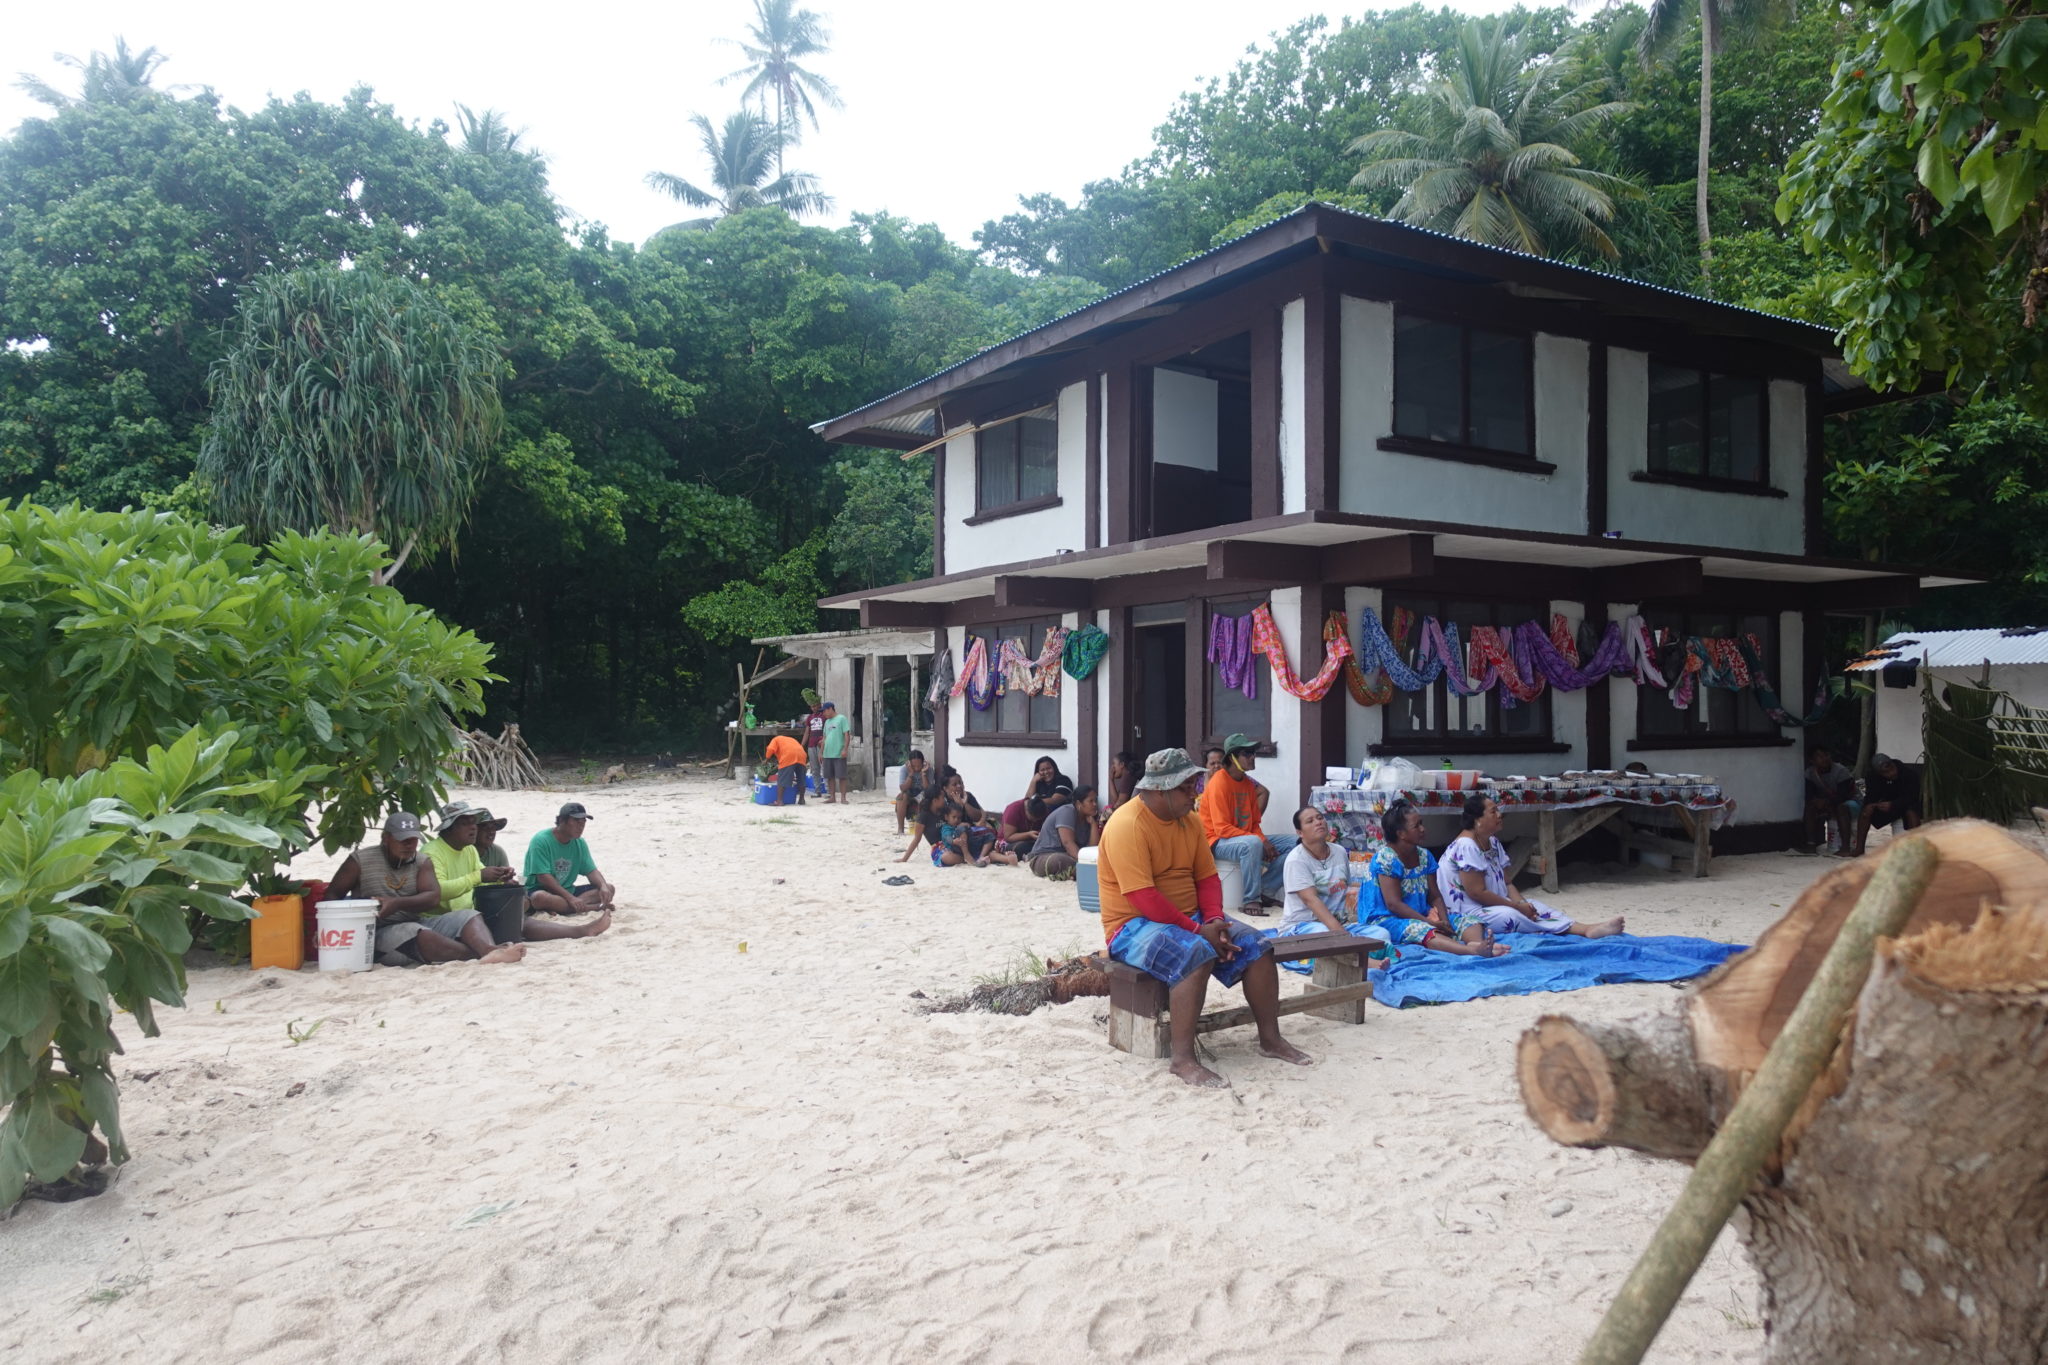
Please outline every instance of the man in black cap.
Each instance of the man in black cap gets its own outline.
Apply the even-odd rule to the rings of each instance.
[[[340,867],[328,885],[328,899],[372,899],[378,903],[376,951],[380,964],[394,966],[475,959],[492,964],[519,961],[525,954],[524,944],[497,945],[480,915],[473,908],[438,913],[442,892],[432,863],[418,858],[422,831],[419,819],[408,812],[394,812],[386,819],[379,847],[358,849]]]
[[[616,887],[599,871],[582,835],[591,817],[582,802],[568,802],[560,808],[554,827],[537,833],[529,843],[524,868],[530,910],[554,914],[578,914],[608,911],[613,905]],[[588,876],[588,883],[576,885],[578,876]]]
[[[1896,820],[1902,831],[1916,829],[1923,822],[1921,779],[1917,769],[1902,764],[1889,755],[1878,753],[1873,758],[1870,777],[1866,779],[1865,802],[1858,825],[1853,856],[1861,856],[1865,851],[1869,831],[1874,827],[1890,827]]]

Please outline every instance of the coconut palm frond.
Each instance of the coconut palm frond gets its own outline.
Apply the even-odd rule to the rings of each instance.
[[[647,184],[677,200],[693,207],[707,208],[722,207],[722,201],[715,195],[696,186],[690,182],[665,172],[650,172],[645,178]]]

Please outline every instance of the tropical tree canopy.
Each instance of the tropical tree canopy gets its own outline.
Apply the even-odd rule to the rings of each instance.
[[[1575,149],[1631,106],[1619,101],[1598,101],[1595,85],[1565,86],[1566,64],[1557,56],[1535,56],[1527,39],[1500,20],[1476,20],[1461,28],[1441,79],[1427,91],[1416,129],[1380,129],[1354,140],[1350,149],[1367,160],[1351,183],[1364,189],[1399,188],[1402,194],[1388,214],[1397,220],[1529,254],[1547,256],[1582,247],[1611,259],[1619,253],[1603,226],[1614,218],[1616,198],[1640,196],[1641,191],[1625,178],[1584,166]]]
[[[214,416],[197,468],[222,517],[247,524],[257,536],[321,529],[376,536],[397,549],[397,560],[381,577],[394,575],[416,548],[428,553],[451,545],[475,495],[482,466],[497,437],[501,414],[496,380],[504,362],[484,338],[440,305],[423,286],[377,269],[316,266],[259,279],[242,293],[233,340],[209,376]]]
[[[74,98],[32,73],[21,72],[15,85],[35,100],[58,110],[76,103],[118,101],[150,88],[154,74],[168,58],[153,46],[137,51],[130,48],[124,37],[117,37],[114,54],[95,52],[86,60],[62,53],[54,54],[53,60],[82,73],[80,94]]]
[[[798,141],[804,119],[817,128],[817,102],[836,109],[843,106],[836,86],[804,65],[804,60],[828,54],[830,36],[820,15],[811,10],[797,8],[796,0],[754,0],[755,16],[748,29],[748,39],[738,42],[749,64],[723,78],[721,83],[746,79],[741,100],[753,100],[765,117],[770,94],[775,104],[773,127],[782,139],[776,151],[776,167],[781,172],[781,149]]]
[[[675,225],[689,229],[706,226],[717,218],[757,207],[779,208],[797,217],[827,213],[833,201],[819,190],[816,177],[802,172],[785,172],[778,168],[784,136],[758,116],[745,110],[729,115],[722,131],[700,113],[690,120],[699,133],[703,153],[711,168],[711,187],[707,189],[669,173],[657,171],[646,176],[647,184],[692,207],[717,210],[713,216]]]

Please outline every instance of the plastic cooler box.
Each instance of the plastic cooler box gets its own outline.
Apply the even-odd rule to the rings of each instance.
[[[1100,905],[1098,866],[1098,848],[1090,847],[1080,850],[1075,871],[1075,878],[1080,908],[1086,912],[1100,915]]]

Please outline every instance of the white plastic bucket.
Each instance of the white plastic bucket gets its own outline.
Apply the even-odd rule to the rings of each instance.
[[[1241,868],[1234,862],[1218,859],[1217,868],[1221,885],[1222,909],[1226,914],[1241,909],[1244,898]]]
[[[316,907],[319,968],[323,971],[361,972],[370,970],[374,964],[377,906],[376,900],[351,899],[319,902]]]

